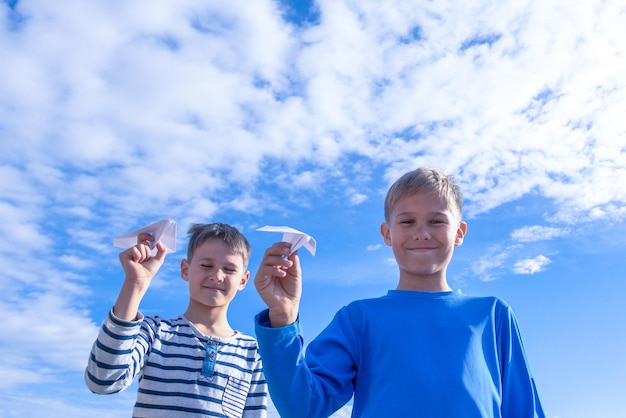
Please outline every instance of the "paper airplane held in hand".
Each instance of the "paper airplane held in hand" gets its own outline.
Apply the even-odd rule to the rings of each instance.
[[[292,245],[291,249],[291,253],[303,246],[314,256],[316,251],[316,242],[314,238],[307,234],[287,226],[269,226],[269,225],[257,229],[257,231],[272,232],[282,232],[283,236],[282,241],[290,243]]]
[[[124,235],[114,238],[114,246],[125,248],[129,248],[137,244],[137,238],[139,234],[146,233],[150,234],[154,239],[154,241],[149,243],[151,249],[154,250],[159,239],[169,252],[176,252],[176,221],[169,219],[164,219]]]

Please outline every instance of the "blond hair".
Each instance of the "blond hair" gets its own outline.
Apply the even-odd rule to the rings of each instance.
[[[389,223],[392,210],[397,201],[406,196],[424,193],[435,193],[441,199],[447,203],[449,209],[458,217],[459,221],[462,217],[462,198],[460,190],[458,186],[454,181],[452,175],[446,175],[437,170],[423,167],[406,173],[394,182],[388,191],[385,199],[384,210],[385,221]]]

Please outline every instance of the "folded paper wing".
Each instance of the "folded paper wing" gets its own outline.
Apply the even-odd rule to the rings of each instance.
[[[164,219],[124,235],[114,238],[114,246],[125,248],[129,248],[137,244],[137,238],[139,234],[146,233],[150,234],[154,238],[154,242],[150,242],[150,248],[154,250],[159,239],[168,250],[168,252],[176,252],[176,221],[169,219]]]
[[[282,241],[292,244],[291,253],[302,247],[306,248],[314,257],[316,250],[316,242],[314,238],[307,234],[287,226],[270,226],[268,225],[257,229],[257,231],[272,232],[276,232],[283,233]]]

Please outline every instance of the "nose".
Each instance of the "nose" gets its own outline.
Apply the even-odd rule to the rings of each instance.
[[[431,236],[429,230],[428,225],[421,223],[423,224],[417,224],[415,225],[415,229],[413,232],[413,239],[416,240],[430,240]]]
[[[209,276],[209,279],[213,281],[219,282],[223,281],[225,276],[223,271],[222,270],[218,268],[219,269],[215,269]]]

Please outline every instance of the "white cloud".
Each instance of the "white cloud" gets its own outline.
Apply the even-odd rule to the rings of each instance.
[[[491,281],[496,279],[496,276],[493,271],[501,268],[505,261],[509,256],[508,251],[502,251],[497,246],[488,250],[487,253],[476,262],[472,264],[472,272],[478,277],[480,281],[486,282]]]
[[[0,347],[0,354],[3,358],[3,373],[14,378],[5,380],[4,387],[21,386],[53,381],[64,371],[80,372],[84,369],[89,351],[97,332],[98,327],[87,317],[85,310],[71,309],[71,301],[55,295],[50,291],[44,295],[32,295],[22,303],[3,302],[0,306],[0,311],[6,319],[5,324],[7,331],[12,333],[11,342]],[[19,315],[11,314],[18,311]],[[43,345],[46,349],[42,350]]]
[[[350,200],[350,204],[353,205],[358,205],[362,203],[369,198],[368,197],[368,196],[364,194],[355,192],[355,193],[351,195]]]
[[[426,4],[418,8],[408,2],[394,1],[382,10],[376,2],[320,2],[321,24],[303,29],[283,24],[273,2],[260,2],[253,7],[184,3],[174,6],[151,7],[150,20],[137,4],[114,8],[100,2],[64,10],[19,3],[17,9],[30,17],[4,41],[6,61],[14,63],[0,84],[5,109],[14,109],[18,117],[1,114],[8,136],[17,139],[6,146],[10,155],[21,155],[52,171],[62,166],[79,168],[84,183],[73,178],[60,178],[61,183],[78,186],[65,189],[71,205],[81,207],[82,199],[110,197],[106,203],[127,210],[146,197],[160,205],[188,194],[204,194],[223,186],[222,177],[250,189],[265,157],[290,159],[294,170],[303,159],[328,168],[348,152],[376,158],[383,164],[394,163],[393,173],[419,164],[434,165],[459,175],[471,214],[482,212],[535,190],[559,203],[559,217],[569,221],[582,211],[600,216],[625,215],[620,211],[607,212],[607,204],[624,205],[623,168],[626,162],[626,125],[618,110],[624,106],[619,16],[623,13],[615,1],[575,7],[550,0],[541,4],[479,3],[454,7],[450,4]],[[310,188],[316,181],[334,178],[317,172],[313,180],[300,171],[294,179],[299,187]],[[100,192],[81,197],[75,192],[83,187]],[[183,179],[201,175],[204,186]],[[350,196],[358,203],[365,195]],[[27,116],[38,114],[38,123]]]
[[[0,244],[0,248],[3,252],[10,253],[19,252],[25,247],[35,250],[44,248],[51,244],[52,240],[42,231],[41,219],[42,213],[41,209],[29,203],[16,202],[15,204],[10,204],[0,201],[0,219],[4,219],[0,224],[0,234],[3,238]]]
[[[517,229],[511,233],[511,237],[514,241],[523,242],[531,242],[544,240],[548,240],[569,234],[569,230],[565,228],[545,227],[536,225],[534,226],[528,226]]]
[[[64,255],[59,257],[58,261],[68,266],[69,268],[77,270],[83,270],[87,268],[92,266],[92,260],[87,260],[79,256],[75,255]]]
[[[551,263],[551,260],[547,257],[543,255],[539,255],[531,259],[520,260],[514,264],[513,269],[514,274],[529,274],[531,275],[545,270],[546,266]]]

